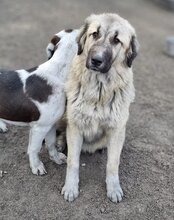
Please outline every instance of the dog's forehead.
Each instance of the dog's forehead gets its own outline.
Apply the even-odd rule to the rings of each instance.
[[[132,28],[130,27],[128,23],[124,22],[125,23],[115,22],[110,26],[109,31],[111,33],[117,33],[119,37],[120,36],[128,36],[128,37],[132,36],[134,32]]]
[[[90,23],[89,28],[89,33],[95,32],[95,31],[99,30],[102,35],[105,36],[105,39],[108,39],[116,34],[117,34],[119,39],[125,46],[126,47],[129,45],[131,38],[135,33],[134,29],[127,20],[124,19],[119,16],[108,16],[110,17],[104,16],[99,17],[99,19],[96,19]]]
[[[91,22],[88,28],[89,32],[94,31],[100,26],[100,22],[98,21],[95,21]]]
[[[117,31],[122,35],[126,34],[127,35],[131,35],[134,33],[134,29],[133,28],[128,21],[124,19],[118,15],[114,14],[103,14],[98,16],[96,15],[91,15],[93,16],[89,17],[89,21],[90,25],[89,26],[89,30],[90,32],[94,31],[98,28],[100,28],[100,31],[106,33],[114,33]]]

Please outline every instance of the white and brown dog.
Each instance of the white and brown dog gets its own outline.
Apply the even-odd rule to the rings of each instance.
[[[78,34],[78,30],[66,30],[60,32],[53,37],[47,48],[47,55],[50,59],[37,67],[27,70],[22,69],[14,71],[10,71],[0,70],[0,131],[6,132],[7,130],[6,123],[17,125],[29,125],[30,127],[28,150],[30,165],[33,174],[42,175],[46,173],[45,168],[38,155],[41,149],[43,140],[45,139],[51,160],[55,161],[57,164],[61,164],[66,161],[66,157],[64,154],[57,152],[55,147],[56,139],[56,123],[62,116],[65,110],[65,101],[64,84],[66,80],[72,60],[77,51],[77,47],[76,38]],[[53,47],[55,51],[52,51]]]

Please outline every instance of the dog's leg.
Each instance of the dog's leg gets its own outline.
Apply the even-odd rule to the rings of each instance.
[[[107,164],[106,177],[107,195],[109,199],[113,202],[119,202],[121,201],[123,196],[123,192],[120,185],[119,178],[119,173],[118,175],[119,170],[120,156],[125,138],[125,128],[121,131],[111,131],[111,133],[108,140],[109,141],[108,146],[108,157]]]
[[[68,152],[67,167],[65,184],[62,190],[62,194],[64,195],[64,199],[68,201],[72,201],[76,198],[78,197],[79,193],[79,169],[79,165],[80,155],[83,139],[82,134],[81,136],[80,132],[75,126],[71,127],[68,126],[67,129],[67,136]]]
[[[66,150],[67,146],[66,141],[66,132],[62,131],[58,136],[57,134],[57,139],[56,143],[57,141],[56,145],[58,149],[59,152],[64,152],[62,151]]]
[[[8,129],[5,123],[1,120],[0,121],[0,132],[4,133],[8,131]]]
[[[66,156],[62,153],[58,152],[55,146],[56,146],[56,126],[53,126],[49,132],[47,134],[45,139],[46,143],[49,153],[50,159],[52,160],[58,164],[66,163]]]
[[[43,164],[40,160],[39,157],[39,153],[41,149],[42,145],[42,143],[46,135],[50,129],[50,127],[34,126],[30,129],[29,139],[28,152],[30,164],[31,170],[32,168],[32,173],[38,175],[42,175],[46,174],[46,172],[45,168]]]

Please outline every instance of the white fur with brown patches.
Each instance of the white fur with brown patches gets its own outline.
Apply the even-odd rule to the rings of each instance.
[[[14,71],[18,80],[22,85],[23,93],[27,100],[28,96],[26,90],[26,83],[28,78],[34,75],[39,77],[45,80],[47,84],[51,87],[52,91],[49,95],[47,100],[42,102],[38,100],[29,97],[32,103],[34,103],[38,110],[40,114],[40,116],[38,120],[27,122],[19,121],[15,121],[16,115],[13,121],[8,120],[8,117],[4,118],[0,118],[0,128],[3,132],[7,131],[6,123],[18,125],[30,125],[30,131],[28,148],[28,152],[30,164],[31,169],[33,174],[38,174],[42,175],[46,173],[45,167],[39,158],[39,154],[44,138],[48,149],[50,158],[58,164],[66,162],[66,157],[64,154],[57,152],[55,145],[56,145],[56,129],[55,125],[57,121],[61,118],[65,110],[65,101],[66,101],[64,88],[67,77],[68,76],[72,60],[74,56],[77,52],[77,45],[76,38],[78,34],[78,30],[75,30],[69,33],[62,31],[56,34],[60,40],[58,43],[58,49],[54,53],[52,57],[46,62],[38,66],[38,68],[33,71],[29,72],[25,70],[18,70]],[[1,103],[0,109],[4,109],[3,103]],[[2,92],[6,91],[6,95],[9,91],[5,88]],[[20,109],[17,114],[20,115]],[[13,107],[10,111],[13,112]],[[45,92],[41,90],[42,94]],[[20,88],[16,88],[17,91]],[[11,77],[9,74],[9,79]]]

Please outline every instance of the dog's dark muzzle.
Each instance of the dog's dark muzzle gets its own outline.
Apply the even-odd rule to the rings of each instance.
[[[111,67],[112,61],[112,56],[111,52],[110,52],[106,50],[102,53],[92,52],[94,51],[89,52],[88,59],[87,57],[86,67],[89,69],[99,72],[103,73],[107,73]]]

